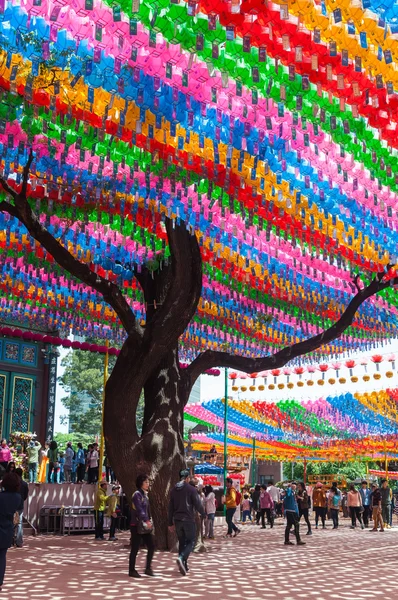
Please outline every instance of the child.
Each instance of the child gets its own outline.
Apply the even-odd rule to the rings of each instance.
[[[242,522],[245,523],[247,517],[252,523],[251,511],[250,502],[250,498],[248,494],[244,494],[244,498],[242,503],[243,517]]]

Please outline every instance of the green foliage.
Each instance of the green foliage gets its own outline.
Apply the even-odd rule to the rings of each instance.
[[[95,437],[100,435],[102,418],[102,403],[104,368],[104,355],[92,352],[77,350],[70,350],[62,360],[61,364],[65,371],[58,379],[60,384],[65,391],[67,395],[60,399],[69,413],[70,430],[78,433],[76,441],[83,441],[82,436],[87,436],[88,443],[92,442]],[[144,398],[142,393],[137,409],[136,415],[138,432],[141,433],[144,411]],[[109,356],[109,375],[110,375],[116,360],[115,356]],[[100,340],[88,339],[88,343],[102,343]],[[63,415],[60,420],[67,421],[67,415]],[[70,434],[66,434],[67,441],[72,439]],[[85,409],[84,405],[89,401],[89,407]]]
[[[350,462],[307,462],[307,475],[320,475],[331,474],[338,475],[350,482],[358,478],[362,478],[366,477],[366,466],[364,461],[354,461]],[[293,479],[299,481],[303,481],[304,471],[304,463],[302,462],[290,463],[292,462],[286,462],[283,466],[284,479],[289,480]],[[378,468],[377,463],[369,463],[369,468]],[[292,472],[292,464],[293,466],[293,475]]]
[[[76,452],[78,442],[82,442],[83,448],[87,448],[88,444],[92,443],[97,440],[93,437],[87,434],[73,433],[56,433],[54,436],[54,440],[57,442],[58,446],[61,450],[66,448],[67,442],[72,442],[72,446]]]

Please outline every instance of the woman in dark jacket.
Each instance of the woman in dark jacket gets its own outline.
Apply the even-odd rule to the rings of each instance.
[[[254,518],[255,516],[256,524],[259,525],[261,513],[260,506],[260,495],[261,489],[260,485],[257,484],[252,494],[252,508],[255,513]]]
[[[154,576],[151,566],[154,553],[153,529],[150,517],[150,512],[149,501],[147,493],[149,488],[149,479],[147,475],[138,475],[136,482],[137,491],[134,494],[132,500],[131,523],[131,549],[129,563],[129,577],[140,578],[141,576],[136,569],[136,559],[141,543],[145,544],[148,550],[147,555],[145,574],[150,576]]]
[[[16,473],[6,473],[3,478],[2,483],[3,490],[0,494],[0,591],[3,584],[6,567],[6,558],[7,550],[12,544],[14,533],[14,515],[20,507],[22,502],[21,495],[18,493],[20,488],[20,479]]]
[[[310,500],[304,484],[305,483],[298,483],[297,501],[299,510],[299,515],[300,521],[302,516],[304,517],[306,523],[308,528],[307,535],[312,535],[311,526],[309,519],[309,514]]]

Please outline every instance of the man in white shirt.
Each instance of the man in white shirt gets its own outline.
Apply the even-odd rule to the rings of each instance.
[[[267,490],[271,497],[274,503],[275,504],[280,502],[280,490],[275,485],[274,487],[273,481],[269,481],[268,484]]]

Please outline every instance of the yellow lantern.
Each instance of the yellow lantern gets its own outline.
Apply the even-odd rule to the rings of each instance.
[[[308,386],[313,386],[314,383],[313,380],[308,380],[307,383]]]
[[[351,379],[352,382],[354,383],[358,382],[358,377],[356,376],[352,376]]]
[[[279,383],[278,385],[278,389],[284,389],[284,387],[285,387],[283,383]]]
[[[232,391],[236,392],[237,391],[240,389],[236,386],[232,386]]]
[[[298,381],[297,384],[298,387],[302,387],[304,386],[304,382],[300,381]]]
[[[241,390],[242,392],[246,392],[247,391],[247,387],[245,386],[241,386]]]
[[[368,375],[364,375],[363,378],[364,381],[367,382],[370,380],[370,376]]]
[[[287,384],[288,389],[292,389],[294,386],[294,384],[290,382],[290,383]]]
[[[339,382],[340,384],[344,384],[346,383],[346,379],[344,377],[340,377],[342,378],[339,378]]]
[[[274,384],[270,384],[268,387],[268,389],[273,390],[275,389],[275,385]]]
[[[258,388],[259,391],[264,391],[265,387],[264,385],[259,385]]]
[[[321,379],[317,381],[317,384],[321,386],[324,385],[324,380]]]
[[[373,376],[375,380],[379,380],[381,378],[381,374],[379,373],[375,373]]]
[[[334,385],[336,382],[337,381],[333,378],[329,378],[328,382],[330,385]]]
[[[393,373],[392,371],[388,371],[387,370],[386,375],[388,378],[392,378],[393,377]]]

